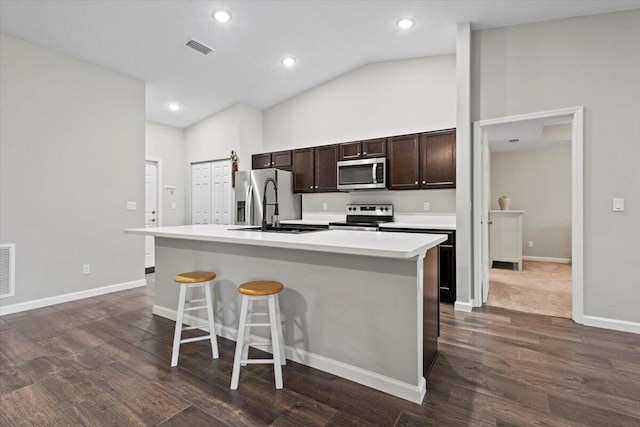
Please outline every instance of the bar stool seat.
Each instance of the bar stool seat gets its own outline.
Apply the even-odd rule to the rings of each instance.
[[[215,360],[219,357],[213,312],[213,307],[210,283],[217,277],[216,273],[207,271],[194,271],[177,274],[173,280],[180,285],[180,291],[177,316],[174,337],[171,363],[171,367],[177,366],[180,346],[181,344],[210,339],[212,351],[212,356]],[[208,324],[183,327],[184,311],[202,310],[200,309],[207,309]],[[191,338],[181,339],[182,331],[198,329],[207,328],[210,334]],[[186,300],[186,293],[188,288],[199,288],[204,287],[205,298]],[[201,303],[206,301],[206,305],[186,306],[186,304]]]
[[[284,288],[283,284],[277,281],[260,280],[243,283],[238,287],[238,291],[242,296],[242,300],[231,384],[230,388],[234,390],[238,388],[239,378],[241,366],[249,364],[274,364],[275,383],[276,389],[281,389],[283,385],[281,365],[286,365],[286,358],[285,354],[278,295]],[[252,327],[269,327],[271,334],[271,342],[246,342],[247,329]],[[273,359],[248,359],[248,346],[268,346],[272,348],[273,354]],[[253,301],[266,300],[268,304],[268,313],[253,313]],[[252,316],[269,316],[269,322],[254,322]]]

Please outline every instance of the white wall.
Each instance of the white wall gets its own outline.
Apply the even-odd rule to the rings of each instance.
[[[425,131],[456,127],[455,96],[455,56],[449,55],[376,63],[367,65],[352,71],[272,107],[264,111],[264,151],[274,151]],[[422,201],[436,200],[434,212],[455,212],[455,191],[445,190],[423,190],[418,191],[386,193],[382,192],[365,194],[376,198],[395,197],[401,202],[400,209],[418,207],[422,211]],[[324,201],[332,206],[328,209],[344,213],[345,205],[360,197],[343,193],[303,195],[303,208],[304,212],[315,211]]]
[[[2,34],[0,40],[0,242],[16,244],[16,295],[0,301],[5,306],[127,282],[144,280],[144,242],[142,238],[124,234],[123,229],[144,226],[144,150],[145,96],[143,83],[128,77],[21,40]],[[137,201],[138,210],[129,212],[125,209],[127,201]],[[91,264],[91,275],[82,275],[83,264]]]
[[[473,119],[487,119],[510,115],[578,106],[585,106],[584,178],[584,315],[640,323],[640,290],[637,266],[640,259],[640,174],[637,169],[640,163],[640,91],[640,10],[629,11],[473,32]],[[625,197],[626,212],[612,212],[612,197]]]
[[[245,104],[237,103],[185,129],[184,133],[185,143],[185,154],[184,173],[186,190],[185,197],[185,224],[191,224],[191,164],[197,162],[226,159],[230,158],[231,150],[236,151],[239,157],[239,170],[251,170],[251,155],[263,151],[262,128],[262,111]]]
[[[184,171],[185,146],[184,141],[184,130],[148,121],[145,127],[145,149],[147,157],[158,158],[162,160],[162,186],[160,190],[163,196],[162,217],[162,226],[184,225],[185,192],[190,190],[188,186],[185,186]],[[176,187],[173,193],[164,189],[168,184]],[[176,209],[170,207],[175,203]]]
[[[498,198],[503,195],[510,197],[510,210],[524,210],[523,223],[523,256],[530,256],[571,259],[571,221],[572,217],[571,194],[571,145],[560,145],[555,147],[523,151],[501,152],[491,153],[491,209],[499,209]],[[533,249],[528,246],[529,240],[534,242]]]

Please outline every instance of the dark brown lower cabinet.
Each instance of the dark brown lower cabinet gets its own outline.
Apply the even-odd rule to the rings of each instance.
[[[438,251],[439,255],[438,268],[438,278],[440,294],[440,302],[455,303],[456,299],[456,267],[455,244],[455,231],[449,230],[394,228],[388,228],[380,227],[381,231],[394,232],[420,233],[427,234],[442,234],[447,235],[447,240],[438,246]]]

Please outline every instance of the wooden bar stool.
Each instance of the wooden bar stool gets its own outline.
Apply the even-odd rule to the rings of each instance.
[[[231,384],[230,388],[234,390],[238,388],[240,368],[248,364],[273,364],[274,368],[276,389],[281,389],[283,385],[281,365],[286,365],[286,360],[279,305],[278,295],[284,288],[282,283],[275,281],[252,281],[241,284],[238,288],[239,293],[242,294],[242,300]],[[245,342],[246,329],[252,327],[269,327],[271,334],[271,342]],[[273,359],[248,359],[248,346],[271,346],[273,351]],[[268,313],[253,313],[253,302],[257,300],[266,300],[268,304]],[[269,323],[254,323],[251,316],[269,316]]]
[[[195,271],[183,273],[176,275],[174,279],[180,286],[180,292],[177,317],[174,335],[173,347],[171,363],[171,367],[177,366],[180,346],[181,344],[210,339],[213,359],[217,359],[219,356],[215,328],[210,282],[216,278],[216,273],[205,271]],[[187,311],[199,310],[200,309],[207,309],[208,325],[202,325],[183,327],[184,312]],[[193,338],[181,339],[181,335],[182,331],[198,329],[201,328],[208,328],[210,334]],[[204,286],[205,294],[205,299],[200,299],[186,300],[186,293],[188,288],[198,288]],[[199,303],[206,302],[206,305],[201,305],[185,307],[185,304]]]

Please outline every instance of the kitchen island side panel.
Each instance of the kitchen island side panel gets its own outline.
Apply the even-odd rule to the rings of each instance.
[[[210,270],[216,272],[218,279],[214,287],[215,315],[217,324],[237,329],[240,300],[236,287],[248,280],[265,279],[281,281],[286,287],[280,296],[285,344],[305,352],[321,356],[417,386],[420,382],[423,374],[419,368],[418,321],[422,327],[421,302],[416,301],[418,270],[417,259],[394,259],[243,245],[156,237],[156,305],[176,311],[179,287],[172,281],[175,274],[193,270]],[[205,318],[205,313],[194,312],[195,316]]]

